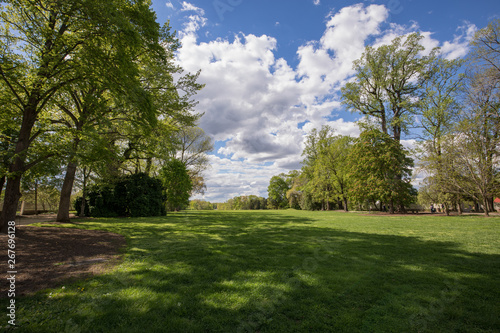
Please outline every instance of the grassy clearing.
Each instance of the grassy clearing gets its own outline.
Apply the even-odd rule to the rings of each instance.
[[[98,219],[86,223],[80,227],[116,232],[127,236],[128,246],[124,262],[108,274],[18,300],[17,320],[20,332],[242,332],[250,331],[275,332],[497,332],[500,327],[500,218],[416,216],[367,216],[329,212],[276,211],[231,212],[185,212],[162,218]]]

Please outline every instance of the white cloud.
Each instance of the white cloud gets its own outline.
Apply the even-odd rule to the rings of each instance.
[[[459,58],[464,56],[467,54],[469,47],[469,43],[472,38],[477,30],[477,27],[473,24],[466,22],[463,26],[458,27],[459,34],[455,35],[453,41],[445,41],[441,48],[442,53],[446,59],[450,60]]]
[[[319,42],[311,42],[299,48],[297,52],[300,62],[296,72],[303,77],[301,83],[306,93],[303,97],[305,103],[311,103],[318,95],[330,93],[333,87],[337,86],[352,73],[352,61],[359,58],[364,50],[367,37],[380,34],[380,25],[388,18],[388,10],[382,5],[371,5],[367,7],[359,4],[343,8],[335,15],[331,14],[326,25],[326,29]]]
[[[217,141],[224,141],[225,145],[210,157],[213,168],[207,175],[208,190],[205,199],[212,201],[224,201],[237,195],[267,195],[267,188],[270,177],[284,171],[299,168],[306,135],[313,129],[327,124],[335,129],[336,133],[355,137],[359,135],[357,123],[337,117],[342,110],[340,103],[340,87],[353,76],[352,61],[359,58],[367,44],[378,46],[390,43],[393,38],[420,29],[414,21],[409,27],[386,23],[390,11],[385,6],[379,5],[364,6],[360,4],[346,7],[328,16],[323,35],[318,40],[305,43],[297,49],[298,65],[293,69],[285,59],[275,57],[278,41],[272,36],[239,33],[232,38],[200,42],[197,33],[207,22],[202,9],[183,1],[182,11],[194,11],[193,15],[188,15],[184,30],[180,35],[182,46],[177,57],[179,64],[189,72],[201,71],[199,82],[207,85],[196,97],[199,102],[197,110],[206,114],[201,118],[201,127]],[[422,32],[424,46],[430,49],[440,45],[447,56],[452,57],[462,53],[474,30],[472,25],[465,25],[453,41],[442,44],[432,38],[432,32]]]
[[[254,195],[267,197],[267,188],[271,177],[287,170],[276,165],[268,165],[261,163],[250,163],[243,161],[237,161],[212,155],[209,155],[210,163],[212,167],[205,180],[208,188],[204,196],[199,195],[193,198],[206,200],[212,202],[224,202],[233,197],[243,195]]]
[[[202,9],[192,4],[185,1],[183,1],[181,11],[193,11],[202,16],[205,15],[205,11]]]
[[[169,1],[166,2],[166,7],[170,8],[171,9],[175,9],[173,4]]]
[[[313,0],[313,4],[317,6],[320,5],[320,0]]]

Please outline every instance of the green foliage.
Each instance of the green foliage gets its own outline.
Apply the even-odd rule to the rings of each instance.
[[[98,185],[94,185],[88,188],[87,197],[89,209],[89,216],[98,217],[109,217],[126,216],[126,210],[124,201],[120,201],[120,199],[125,199],[115,195],[114,189],[116,184],[102,184]]]
[[[217,204],[217,209],[222,210],[260,210],[267,209],[267,199],[253,195],[248,196],[238,196],[228,200],[226,203],[221,203]]]
[[[403,206],[407,206],[415,200],[416,192],[410,183],[411,177],[411,167],[413,167],[413,160],[407,156],[408,153],[403,146],[388,135],[377,130],[370,130],[362,133],[352,148],[348,160],[352,185],[350,189],[350,195],[352,199],[359,203],[380,201],[390,206],[393,213],[395,205]]]
[[[175,159],[171,159],[161,170],[159,176],[162,182],[166,197],[167,210],[172,211],[178,211],[187,208],[189,205],[189,199],[192,188],[192,183],[186,166],[182,161]]]
[[[154,158],[168,159],[171,149],[171,134],[176,126],[192,126],[199,116],[192,113],[195,104],[191,97],[203,86],[196,83],[199,74],[182,74],[182,69],[174,63],[175,51],[181,46],[168,26],[160,27],[150,6],[150,1],[112,0],[105,2],[92,0],[40,1],[17,0],[4,2],[0,8],[0,47],[2,54],[0,65],[0,139],[0,178],[2,185],[4,176],[9,178],[0,226],[15,215],[21,178],[26,171],[51,157],[57,158],[57,164],[68,164],[68,172],[62,187],[59,213],[68,211],[75,169],[79,165],[91,166],[104,177],[113,178],[129,167],[126,153],[134,159],[132,173],[143,171],[154,174]],[[128,214],[150,214],[142,209],[130,207]],[[148,200],[142,194],[135,199],[144,207]],[[167,126],[156,126],[160,118]],[[101,207],[103,214],[115,214]],[[106,168],[94,168],[104,164]]]
[[[74,202],[74,207],[77,216],[81,216],[81,206],[83,198],[83,197],[79,196],[81,197],[77,197]],[[86,203],[84,207],[84,209],[85,211],[83,216],[90,216],[90,212],[89,205]]]
[[[200,127],[184,127],[179,129],[174,136],[176,152],[180,160],[186,164],[193,185],[192,194],[198,193],[203,195],[206,187],[202,173],[209,167],[209,159],[207,153],[213,150],[213,143],[211,137],[206,134]]]
[[[96,185],[89,187],[87,194],[87,203],[85,208],[86,216],[101,217],[107,217],[128,216],[132,217],[149,216],[160,216],[165,215],[162,181],[141,173],[122,177],[113,183]],[[74,207],[78,214],[81,212],[81,197],[76,199]]]
[[[428,56],[420,56],[424,48],[420,43],[423,36],[416,33],[397,37],[389,44],[375,48],[368,46],[360,59],[354,61],[354,68],[356,72],[356,81],[347,83],[342,89],[342,101],[345,106],[352,111],[361,113],[375,118],[384,133],[392,133],[393,138],[400,142],[401,133],[408,130],[409,125],[413,123],[413,116],[418,103],[419,92],[423,84],[428,78],[428,73],[435,58],[436,50],[432,50]]]
[[[353,139],[347,136],[335,136],[333,130],[328,126],[323,126],[320,131],[313,130],[306,140],[306,147],[303,154],[305,157],[303,164],[302,173],[297,181],[300,185],[298,187],[302,193],[302,209],[317,209],[318,205],[323,209],[330,210],[335,204],[340,209],[348,210],[348,191],[349,185],[348,176],[349,170],[346,161],[352,145]]]
[[[286,174],[279,174],[281,175],[271,177],[270,183],[268,187],[268,206],[272,209],[282,209],[288,207],[287,192],[290,188],[290,179],[287,183]]]
[[[125,199],[127,203],[127,215],[132,217],[147,216],[160,216],[165,214],[164,204],[163,189],[161,181],[159,179],[153,178],[143,173],[129,175],[125,180],[121,182],[124,186],[122,186],[122,191],[126,193]]]
[[[207,201],[196,199],[195,200],[191,200],[189,204],[190,209],[195,210],[213,210],[215,205]]]

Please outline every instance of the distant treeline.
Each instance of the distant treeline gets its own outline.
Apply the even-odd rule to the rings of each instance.
[[[207,201],[199,200],[190,200],[190,209],[197,210],[211,210],[215,209],[220,210],[259,210],[268,209],[268,199],[254,195],[248,196],[238,196],[231,199],[224,203],[211,203]]]

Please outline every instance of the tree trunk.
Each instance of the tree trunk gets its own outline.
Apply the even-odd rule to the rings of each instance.
[[[152,158],[150,157],[146,159],[146,164],[145,173],[149,176],[150,176],[152,164]]]
[[[35,215],[38,215],[38,180],[35,180]]]
[[[345,196],[343,197],[344,203],[344,211],[347,212],[348,212],[348,202],[346,197]]]
[[[39,90],[36,87],[30,96],[27,104],[24,108],[22,122],[17,141],[14,153],[15,158],[9,167],[9,173],[13,177],[7,179],[7,184],[5,192],[3,209],[0,218],[0,233],[7,233],[7,222],[15,220],[19,200],[21,196],[20,189],[21,178],[26,169],[25,161],[26,159],[26,154],[30,144],[31,132],[37,118],[37,112],[36,112],[39,101]]]
[[[390,202],[390,214],[394,214],[395,212],[394,207],[394,203],[392,199]]]
[[[8,227],[7,223],[10,221],[14,221],[16,217],[17,208],[21,195],[20,190],[20,186],[21,176],[19,176],[12,178],[7,179],[7,184],[5,192],[4,203],[1,215],[0,225],[1,225],[0,233],[7,233]]]
[[[387,125],[386,117],[385,116],[385,111],[381,113],[381,122],[382,132],[386,134],[388,134]]]
[[[1,194],[3,190],[4,184],[5,186],[6,177],[4,176],[0,178],[0,196],[1,198]]]
[[[463,214],[461,203],[462,202],[458,201],[457,206],[458,214],[461,215]]]
[[[7,183],[5,191],[3,209],[0,218],[0,233],[7,233],[7,222],[15,220],[20,197],[21,197],[20,186],[22,174],[24,171],[24,159],[18,156],[11,165],[9,169],[10,173],[16,176],[7,179]],[[16,152],[22,152],[25,145],[21,145],[19,142],[16,146]]]
[[[489,216],[488,203],[488,199],[486,198],[483,199],[484,210],[484,214],[485,216]]]
[[[87,173],[87,169],[85,166],[83,169],[83,178],[82,195],[82,199],[80,213],[79,217],[85,217],[86,199],[86,191]]]
[[[444,204],[444,208],[445,210],[446,216],[450,216],[450,211],[449,207],[447,203]]]
[[[491,197],[489,199],[488,197],[489,212],[495,212],[494,205],[494,199],[495,198]]]
[[[77,162],[69,162],[67,168],[66,173],[61,191],[60,202],[56,222],[70,222],[69,213],[70,206],[71,202],[71,195],[77,167]]]

